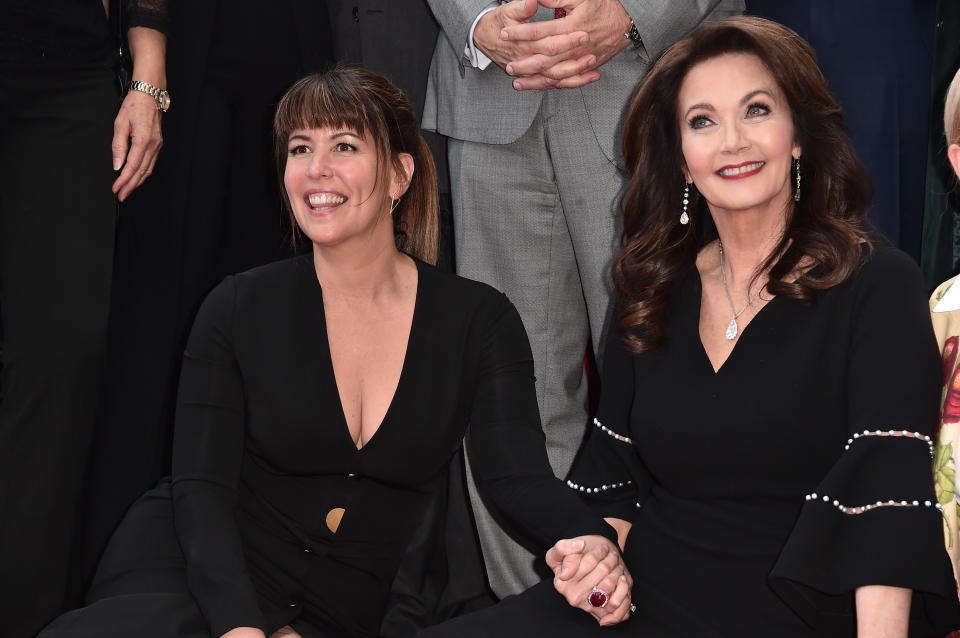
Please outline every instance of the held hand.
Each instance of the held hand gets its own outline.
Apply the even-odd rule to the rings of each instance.
[[[538,9],[537,0],[515,0],[507,4],[501,5],[481,17],[474,31],[474,45],[495,63],[509,73],[520,75],[511,71],[511,63],[518,60],[533,58],[552,66],[571,58],[586,57],[580,52],[582,47],[588,40],[587,34],[582,31],[556,33],[547,38],[504,40],[500,37],[506,28],[527,24]]]
[[[265,635],[263,631],[257,628],[249,627],[237,627],[223,634],[220,638],[265,638]]]
[[[632,579],[617,549],[607,539],[600,536],[585,536],[574,539],[559,540],[547,553],[546,562],[555,572],[554,585],[558,592],[562,594],[570,605],[581,609],[591,614],[604,626],[620,623],[630,615],[630,590]],[[605,607],[593,607],[587,598],[595,587],[602,590],[610,596]]]
[[[112,185],[112,191],[118,195],[119,200],[123,201],[152,173],[162,141],[160,118],[161,114],[154,99],[145,93],[131,90],[126,95],[114,123],[114,135],[112,143],[113,170],[123,169]]]
[[[599,79],[600,73],[594,70],[632,43],[624,36],[630,29],[631,19],[618,0],[540,0],[541,5],[551,8],[562,8],[567,12],[565,17],[551,21],[529,22],[505,26],[501,32],[501,39],[516,44],[545,41],[570,32],[585,32],[589,37],[578,50],[576,59],[550,59],[545,56],[532,55],[512,63],[507,70],[514,75],[523,76],[514,81],[514,87],[521,90],[543,90],[553,88],[568,88],[582,86]]]

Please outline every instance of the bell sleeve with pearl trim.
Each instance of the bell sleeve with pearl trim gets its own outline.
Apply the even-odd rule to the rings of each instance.
[[[628,351],[615,326],[610,328],[605,348],[602,381],[602,394],[597,416],[593,419],[584,443],[566,480],[566,485],[580,495],[600,516],[631,520],[649,489],[650,479],[638,456],[629,432],[629,422],[633,405],[635,379],[632,354]]]
[[[923,293],[925,288],[918,269],[903,252],[879,247],[851,282],[851,323],[847,362],[848,439],[837,448],[837,460],[821,481],[806,494],[799,517],[771,573],[770,586],[810,625],[824,632],[852,631],[856,621],[854,591],[864,585],[885,585],[912,589],[910,635],[942,630],[932,619],[957,618],[957,601],[951,569],[944,550],[940,507],[935,497],[931,466],[933,429],[937,423],[940,381],[937,350]]]

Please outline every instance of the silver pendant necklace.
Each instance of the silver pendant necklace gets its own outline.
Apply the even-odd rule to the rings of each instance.
[[[764,287],[762,285],[755,294],[749,297],[747,302],[738,312],[735,308],[728,286],[726,278],[722,242],[718,239],[722,284],[732,312],[733,316],[724,333],[726,339],[731,341],[735,339],[739,331],[737,319],[759,296]]]

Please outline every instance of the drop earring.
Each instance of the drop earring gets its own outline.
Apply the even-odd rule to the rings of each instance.
[[[396,198],[396,200],[391,194],[390,196],[391,204],[389,213],[392,215],[395,210],[398,206],[400,202],[400,198]]]
[[[794,167],[796,175],[795,180],[795,191],[793,196],[794,202],[799,202],[801,195],[801,180],[800,165],[800,161],[799,157],[794,159]]]
[[[687,225],[690,221],[688,213],[689,196],[690,188],[690,184],[686,183],[684,188],[683,197],[683,209],[680,218],[680,225]]]

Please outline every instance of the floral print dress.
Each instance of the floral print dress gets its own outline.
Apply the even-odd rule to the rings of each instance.
[[[934,462],[935,489],[938,501],[942,507],[946,548],[950,556],[955,578],[960,572],[960,531],[958,527],[958,512],[960,505],[957,495],[956,476],[957,453],[960,434],[960,347],[960,305],[953,303],[948,295],[960,297],[960,290],[950,290],[957,278],[955,277],[937,287],[930,299],[931,316],[941,355],[943,368],[940,424],[936,439]],[[960,636],[960,631],[950,635]]]

